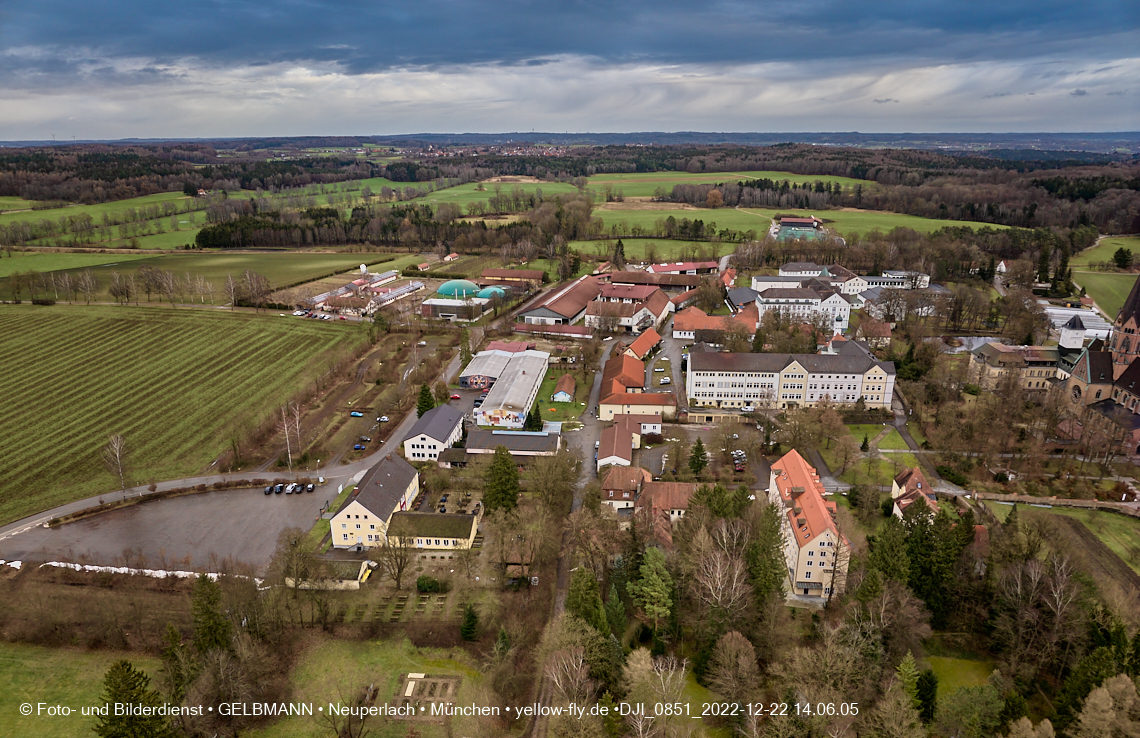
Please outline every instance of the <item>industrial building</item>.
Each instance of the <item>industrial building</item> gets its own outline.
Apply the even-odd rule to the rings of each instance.
[[[497,371],[497,377],[482,405],[474,410],[475,421],[480,425],[521,429],[534,402],[546,372],[550,356],[547,352],[528,350],[511,354],[502,368],[488,365],[484,371]]]

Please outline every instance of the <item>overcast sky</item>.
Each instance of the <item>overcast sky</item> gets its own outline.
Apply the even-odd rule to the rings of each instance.
[[[57,138],[194,137],[526,131],[831,131],[904,132],[1115,131],[1140,129],[1140,3],[1135,0],[782,0],[775,2],[644,0],[433,0],[352,2],[345,0],[207,0],[156,2],[152,0],[11,0],[0,4],[0,140]]]

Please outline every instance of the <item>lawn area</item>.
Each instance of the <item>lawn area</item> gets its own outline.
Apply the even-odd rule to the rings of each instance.
[[[69,501],[113,490],[118,484],[100,461],[100,451],[111,434],[126,437],[129,485],[202,473],[230,447],[229,431],[242,435],[275,408],[329,369],[331,362],[367,337],[356,325],[320,323],[270,315],[213,311],[128,307],[59,305],[52,307],[17,306],[0,311],[0,349],[6,357],[6,370],[0,380],[0,425],[6,429],[6,443],[0,447],[0,521],[8,522]]]
[[[861,444],[864,436],[867,436],[869,442],[875,438],[887,426],[884,424],[856,424],[847,426],[849,433]]]
[[[84,268],[107,264],[118,264],[139,259],[154,258],[150,255],[125,253],[116,254],[33,252],[12,252],[12,258],[0,258],[0,278],[4,278],[15,272],[37,271],[42,273],[59,270]]]
[[[986,684],[989,677],[993,671],[994,665],[992,661],[936,656],[928,656],[926,660],[930,663],[930,667],[938,677],[938,697],[945,697],[961,687],[980,686]]]
[[[580,403],[587,400],[589,388],[583,387],[580,372],[576,373],[572,371],[552,369],[548,371],[546,376],[541,385],[536,400],[536,404],[540,409],[543,420],[558,421],[576,421],[587,407]],[[577,382],[577,391],[573,402],[554,402],[550,399],[553,394],[558,379],[565,373],[573,373]]]
[[[588,188],[601,194],[607,185],[612,186],[615,191],[620,190],[625,197],[652,197],[659,186],[668,192],[677,184],[710,184],[741,181],[747,179],[770,179],[777,182],[787,181],[798,184],[811,183],[818,181],[840,183],[846,188],[862,184],[865,189],[877,187],[877,183],[838,176],[818,175],[805,175],[774,171],[718,172],[706,172],[696,173],[672,171],[659,172],[601,174],[588,177]]]
[[[920,447],[926,442],[926,438],[921,429],[920,425],[917,421],[912,424],[908,422],[907,429],[911,436]]]
[[[558,283],[558,265],[556,261],[545,259],[536,259],[517,267],[518,269],[541,270],[547,273],[551,284]],[[583,259],[577,272],[575,277],[580,277],[591,273],[597,265],[593,262]]]
[[[78,707],[102,703],[103,678],[108,668],[117,660],[126,658],[149,675],[153,688],[160,664],[157,659],[134,653],[122,653],[110,651],[86,651],[63,648],[51,648],[3,642],[0,646],[0,690],[4,695],[6,714],[2,721],[5,736],[12,738],[36,738],[50,734],[54,738],[91,737],[95,719],[75,713],[66,717],[21,716],[16,706],[23,703],[57,705],[69,705],[78,712]]]
[[[623,247],[627,262],[639,262],[648,260],[647,253],[651,245],[655,251],[657,262],[681,260],[681,253],[686,252],[690,255],[699,248],[707,254],[715,253],[717,257],[734,252],[737,244],[650,238],[623,238]],[[617,238],[603,240],[573,241],[568,244],[585,255],[596,256],[604,255],[605,260],[610,259]]]
[[[1004,523],[1011,511],[1013,506],[1011,504],[1007,504],[990,500],[982,500],[983,504],[991,511],[1000,522]]]
[[[875,229],[888,232],[896,227],[906,227],[921,233],[929,233],[942,228],[954,226],[1003,228],[1004,226],[963,221],[941,220],[881,211],[855,210],[788,211],[771,209],[714,209],[638,210],[635,203],[628,209],[615,209],[595,210],[594,215],[603,219],[607,226],[624,221],[629,225],[637,225],[648,228],[671,215],[677,219],[702,220],[707,224],[714,221],[718,229],[728,228],[741,231],[755,230],[759,234],[766,233],[776,213],[805,217],[815,215],[825,220],[826,226],[842,235],[856,233],[863,234]]]
[[[841,475],[838,479],[851,484],[867,484],[890,487],[898,469],[917,465],[917,460],[913,454],[883,454],[882,459],[868,458],[862,459]]]
[[[31,209],[36,201],[27,200],[17,196],[2,196],[0,199],[0,211]]]
[[[454,675],[461,677],[455,704],[488,704],[480,687],[483,678],[476,663],[462,650],[416,648],[405,638],[400,640],[355,642],[320,638],[309,646],[290,676],[293,702],[312,702],[314,706],[346,701],[369,685],[375,685],[378,690],[377,704],[387,703],[393,698],[401,677],[409,673],[424,673],[436,676]],[[329,731],[321,729],[320,711],[313,716],[288,718],[268,727],[242,734],[255,738],[310,738],[315,735],[324,735]],[[451,731],[441,724],[417,721],[413,725],[423,738],[441,738],[446,735],[479,735],[477,723],[487,718],[454,717],[451,722]],[[408,733],[409,722],[385,718],[372,718],[368,724],[368,735],[374,738],[404,738]]]
[[[905,441],[896,429],[892,429],[889,434],[878,443],[879,449],[898,450],[904,450],[909,448]]]
[[[1073,281],[1085,289],[1087,293],[1108,316],[1110,320],[1115,318],[1137,279],[1137,275],[1121,273],[1074,271]]]
[[[330,521],[321,517],[316,522],[307,535],[305,540],[309,550],[316,550],[321,541],[330,533]],[[336,512],[356,487],[356,485],[348,485],[331,503],[329,509]]]
[[[1108,262],[1112,261],[1113,254],[1121,247],[1132,251],[1134,255],[1140,254],[1140,236],[1114,236],[1102,238],[1098,244],[1077,254],[1069,261],[1073,267],[1086,266],[1095,263]]]
[[[277,288],[353,270],[362,263],[368,263],[376,272],[400,268],[401,263],[414,263],[418,257],[412,255],[393,262],[389,255],[320,252],[234,253],[208,252],[177,252],[161,255],[141,256],[127,253],[122,256],[115,254],[84,255],[74,254],[52,254],[43,256],[54,257],[90,256],[97,265],[79,263],[72,266],[67,259],[60,259],[61,266],[56,267],[77,273],[89,265],[100,284],[98,301],[111,301],[108,290],[112,272],[135,273],[144,266],[171,272],[183,282],[187,273],[202,277],[214,287],[214,304],[224,304],[223,286],[228,275],[238,279],[246,269],[262,274]],[[10,288],[7,284],[0,284],[0,296],[7,296]],[[152,300],[163,301],[163,296],[154,294]],[[50,257],[44,263],[48,267],[55,263]],[[7,267],[7,259],[0,261],[0,268]],[[142,292],[139,301],[147,301],[147,295]],[[186,301],[200,299],[186,294]],[[30,257],[17,257],[14,261]]]

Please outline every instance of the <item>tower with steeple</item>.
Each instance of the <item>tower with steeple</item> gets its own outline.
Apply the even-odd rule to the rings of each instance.
[[[1110,344],[1112,356],[1114,379],[1119,378],[1140,354],[1140,277],[1134,284],[1114,323]]]

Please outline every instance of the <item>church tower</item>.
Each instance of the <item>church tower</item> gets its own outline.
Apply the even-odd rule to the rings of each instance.
[[[1140,278],[1138,278],[1131,290],[1114,323],[1110,346],[1112,355],[1114,380],[1119,377],[1140,354]]]
[[[1060,328],[1059,346],[1064,349],[1077,350],[1081,349],[1083,345],[1085,333],[1085,327],[1079,316],[1075,315]]]

